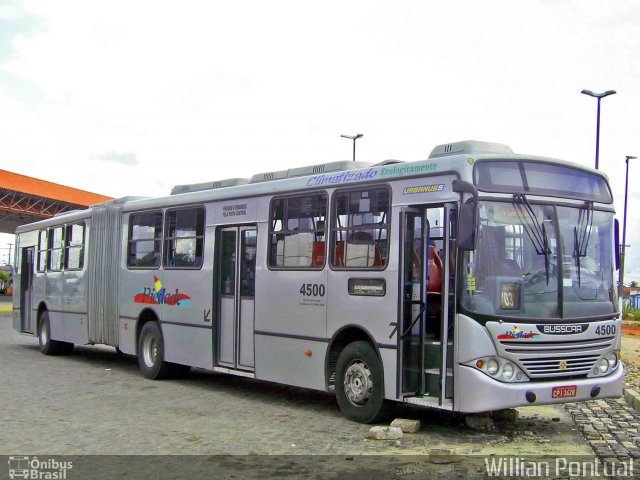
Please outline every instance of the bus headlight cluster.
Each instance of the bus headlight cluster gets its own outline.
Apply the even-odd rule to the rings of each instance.
[[[470,362],[471,365],[491,377],[504,382],[525,382],[529,380],[519,367],[510,361],[500,357],[489,357],[487,358],[483,358]]]
[[[603,375],[610,371],[616,370],[619,362],[618,352],[613,352],[606,355],[601,358],[596,365],[593,370],[594,375]]]

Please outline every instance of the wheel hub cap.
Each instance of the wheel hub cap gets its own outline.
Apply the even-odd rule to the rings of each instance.
[[[356,406],[363,406],[371,396],[373,385],[371,372],[367,364],[361,361],[356,361],[349,366],[345,372],[344,387],[345,393],[349,401]]]
[[[143,353],[145,364],[152,368],[156,361],[157,353],[157,345],[154,337],[150,335],[145,338],[143,346]]]

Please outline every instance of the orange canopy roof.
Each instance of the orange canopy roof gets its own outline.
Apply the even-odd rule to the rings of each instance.
[[[112,200],[112,197],[102,195],[66,186],[7,171],[0,169],[0,188],[51,199],[72,204],[84,206],[88,206],[107,201]]]

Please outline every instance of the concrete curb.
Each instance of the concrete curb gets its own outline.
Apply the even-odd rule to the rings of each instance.
[[[635,410],[640,412],[640,394],[632,389],[628,388],[623,390],[623,394],[624,398],[628,405],[635,409]]]

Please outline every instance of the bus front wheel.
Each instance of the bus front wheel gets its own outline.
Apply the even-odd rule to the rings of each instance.
[[[369,342],[363,341],[356,341],[347,345],[339,355],[336,367],[336,398],[341,411],[346,418],[361,423],[373,423],[379,421],[385,416],[388,404],[384,397],[383,370],[381,362],[377,354]]]

